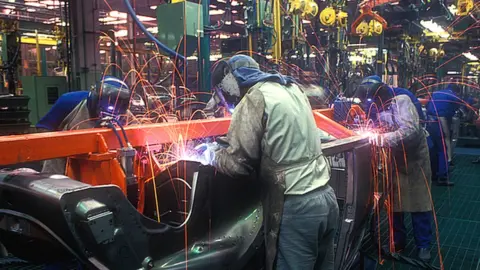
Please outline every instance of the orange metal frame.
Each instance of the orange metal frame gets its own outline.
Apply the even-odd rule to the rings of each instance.
[[[119,148],[119,144],[114,132],[108,129],[89,129],[85,130],[54,132],[0,137],[0,148],[2,152],[0,159],[0,165],[5,165],[58,158],[68,158],[66,170],[66,175],[73,179],[93,185],[112,184],[118,185],[126,193],[125,175],[116,157],[115,151],[110,151]],[[207,120],[198,120],[170,123],[129,126],[124,129],[132,147],[143,147],[147,145],[157,145],[181,142],[189,140],[215,136],[226,135],[230,124],[230,118]],[[341,139],[354,135],[352,131],[333,121],[333,109],[326,109],[313,111],[317,126],[334,137]],[[150,164],[146,165],[137,160],[135,164],[139,182],[139,188],[142,196],[144,182],[153,178],[160,168],[151,169]],[[354,104],[349,115],[363,115],[362,109]],[[143,200],[137,205],[140,212],[143,207]]]
[[[396,2],[394,1],[388,0],[384,0],[380,2],[382,3],[378,3],[375,1],[368,1],[361,5],[361,14],[352,24],[351,28],[352,34],[356,34],[356,29],[359,24],[365,19],[369,17],[370,17],[382,24],[383,29],[387,28],[387,23],[385,19],[372,10],[373,8],[374,7],[383,4],[392,2]]]

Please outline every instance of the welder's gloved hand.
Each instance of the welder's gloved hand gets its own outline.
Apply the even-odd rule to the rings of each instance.
[[[366,138],[368,138],[370,144],[371,143],[373,145],[383,147],[385,146],[384,140],[384,136],[382,134],[374,132],[364,132],[366,133],[362,133],[362,136]]]
[[[215,152],[220,149],[220,145],[218,143],[214,142],[215,143],[204,143],[199,145],[195,147],[195,150],[198,154],[198,161],[202,163],[204,165],[213,165],[213,163],[215,159]]]

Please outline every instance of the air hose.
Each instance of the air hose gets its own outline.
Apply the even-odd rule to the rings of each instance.
[[[186,59],[184,56],[171,49],[164,44],[160,42],[157,38],[150,33],[139,19],[136,14],[132,6],[131,5],[130,0],[124,0],[124,3],[127,9],[127,11],[130,15],[136,24],[145,35],[158,46],[165,52],[172,57],[174,57],[178,58],[184,62]]]

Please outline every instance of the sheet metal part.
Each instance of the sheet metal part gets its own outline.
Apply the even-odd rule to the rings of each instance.
[[[61,245],[67,245],[72,253],[94,268],[99,264],[110,269],[137,269],[143,266],[147,269],[185,269],[186,265],[194,269],[246,269],[256,263],[255,256],[263,257],[261,246],[263,241],[261,195],[258,188],[252,189],[259,182],[254,179],[232,179],[215,172],[211,166],[202,166],[194,162],[180,161],[146,184],[146,200],[143,215],[132,206],[119,188],[111,185],[95,187],[64,177],[41,174],[0,174],[0,194],[10,194],[0,197],[0,208],[18,212],[25,216],[30,216],[52,230],[64,244],[60,244],[50,235],[28,219],[24,219],[20,216],[14,216],[14,220],[23,220],[25,226],[39,230],[12,231],[12,226],[0,226],[0,240],[18,256],[30,260],[34,259],[47,261],[66,260],[71,254]],[[370,207],[371,199],[369,180],[371,171],[365,162],[371,148],[366,141],[358,137],[354,137],[323,144],[325,154],[343,161],[331,163],[337,171],[332,172],[331,184],[341,202],[341,216],[336,248],[336,269],[340,269],[354,257],[362,237],[362,225]],[[161,197],[158,206],[165,210],[178,211],[176,215],[164,216],[160,223],[153,221],[156,203],[152,195],[154,186]],[[173,178],[181,178],[188,184],[172,184]],[[177,226],[185,216],[189,216],[185,226]],[[17,245],[24,237],[29,244]],[[37,211],[41,202],[43,211]],[[38,246],[45,251],[39,253]],[[3,217],[11,217],[4,212]],[[91,260],[98,262],[95,266]]]

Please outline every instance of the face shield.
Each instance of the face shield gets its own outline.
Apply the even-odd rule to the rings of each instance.
[[[131,91],[129,87],[122,81],[116,78],[109,77],[104,79],[101,86],[101,90],[99,96],[98,104],[99,118],[112,117],[118,119],[121,115],[125,115],[129,107],[131,95]]]
[[[361,84],[357,89],[354,96],[354,102],[356,101],[362,108],[366,114],[369,119],[375,120],[378,114],[388,108],[392,98],[393,98],[393,94],[389,86],[383,83],[374,83],[372,84]]]

